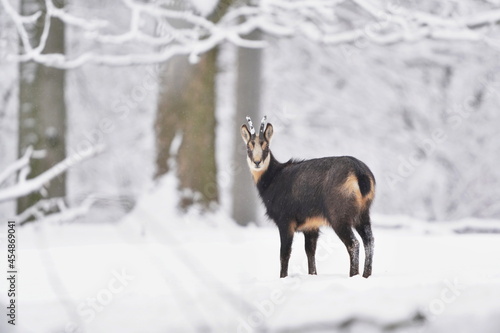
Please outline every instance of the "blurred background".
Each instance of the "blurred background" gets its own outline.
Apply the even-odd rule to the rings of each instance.
[[[150,1],[0,0],[0,215],[25,225],[26,239],[37,238],[43,225],[77,228],[70,243],[89,230],[101,230],[121,221],[143,236],[154,229],[144,221],[155,221],[168,227],[182,225],[190,235],[193,229],[223,225],[222,230],[229,230],[238,225],[267,228],[273,224],[267,219],[246,164],[246,149],[238,132],[248,114],[257,124],[264,114],[276,129],[271,148],[278,161],[345,155],[355,156],[370,166],[377,180],[377,193],[373,208],[375,226],[394,229],[401,225],[455,224],[467,221],[460,231],[484,230],[497,232],[500,212],[500,3],[495,0],[440,1],[330,0],[232,0]],[[236,232],[229,232],[231,242],[252,241]],[[75,299],[68,296],[67,291],[55,291],[60,300]],[[51,233],[46,230],[45,244],[51,244]],[[198,242],[198,236],[185,236],[187,240]],[[233,322],[221,326],[233,331]],[[410,323],[417,317],[411,307]],[[273,244],[278,242],[277,233],[272,233]],[[137,215],[142,210],[155,217]],[[63,285],[61,277],[51,285]],[[178,244],[167,238],[162,240],[169,244]],[[98,326],[100,331],[113,326]]]
[[[179,205],[184,208],[197,203],[206,209],[213,204],[226,211],[240,224],[261,220],[256,197],[245,165],[244,146],[239,139],[238,129],[247,114],[258,120],[264,113],[277,129],[272,149],[279,160],[353,154],[373,168],[379,185],[374,211],[383,214],[404,214],[427,220],[452,220],[466,217],[499,218],[500,210],[499,169],[495,167],[500,147],[497,129],[500,79],[498,26],[494,17],[480,17],[495,6],[490,1],[403,2],[375,2],[369,6],[357,1],[321,1],[317,4],[263,1],[262,28],[240,35],[247,40],[265,41],[247,49],[230,42],[214,42],[206,52],[196,53],[192,34],[174,38],[173,29],[193,29],[193,23],[143,12],[138,24],[143,35],[135,35],[129,1],[83,2],[70,1],[64,5],[64,12],[86,21],[63,24],[54,17],[43,53],[64,53],[64,60],[47,57],[34,61],[11,62],[12,58],[25,50],[8,11],[2,10],[2,36],[0,166],[3,170],[22,156],[29,145],[47,155],[33,154],[28,178],[33,178],[65,158],[96,145],[103,145],[106,151],[82,163],[77,163],[50,183],[42,194],[1,203],[2,215],[19,214],[40,198],[63,197],[68,206],[77,205],[91,195],[94,201],[89,213],[92,221],[116,219],[132,209],[139,195],[154,184],[155,180],[171,170],[168,160],[175,155],[179,185]],[[251,22],[257,14],[235,16],[245,3],[208,1],[197,6],[210,12],[208,21],[216,22],[229,11],[235,15],[221,26],[236,25],[235,20]],[[41,16],[26,26],[36,47],[45,22]],[[10,2],[28,15],[45,6],[43,1]],[[172,47],[185,46],[182,55],[159,61]],[[197,10],[191,2],[172,4],[173,11]],[[3,181],[3,187],[13,186],[17,179],[12,175]],[[173,153],[174,136],[180,135],[180,147]],[[92,53],[94,57],[74,62]],[[201,31],[202,39],[211,32]]]

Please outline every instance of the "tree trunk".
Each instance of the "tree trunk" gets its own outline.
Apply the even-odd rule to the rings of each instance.
[[[163,71],[156,123],[157,167],[156,177],[164,174],[169,171],[168,158],[175,157],[177,163],[178,175],[182,196],[180,204],[185,208],[196,202],[208,207],[209,203],[218,201],[218,193],[216,177],[215,142],[215,82],[217,70],[217,48],[203,55],[197,64],[190,64],[185,56],[178,56],[170,60]],[[176,156],[170,156],[170,147],[175,134],[180,132],[182,136],[182,142]],[[193,191],[185,191],[186,188]]]
[[[19,154],[22,155],[27,147],[31,145],[37,150],[45,150],[45,157],[32,161],[29,178],[37,176],[65,158],[66,109],[64,89],[65,81],[65,74],[64,70],[46,67],[32,62],[19,64],[20,82],[19,125]],[[64,53],[65,43],[64,24],[58,19],[52,18],[50,32],[43,53]],[[65,197],[65,175],[61,175],[50,183],[46,188],[48,197]],[[45,2],[41,0],[21,0],[21,11],[23,15],[33,14],[37,10],[45,11]],[[42,197],[38,192],[18,200],[17,210],[18,214],[35,203]],[[30,31],[32,44],[37,45],[43,29],[44,16],[42,15]],[[63,1],[58,1],[56,5],[63,6]]]
[[[190,64],[186,56],[178,56],[169,60],[162,70],[157,114],[155,122],[156,148],[156,178],[170,171],[168,161],[173,157],[176,162],[181,196],[179,204],[183,208],[187,208],[196,202],[208,209],[211,202],[218,202],[219,196],[218,192],[215,151],[216,122],[215,117],[216,100],[217,48],[200,56],[198,63]],[[219,21],[232,3],[232,0],[221,0],[208,19],[215,23]],[[177,133],[183,136],[178,152],[172,155],[171,148],[173,140]],[[183,28],[184,23],[175,21],[169,23],[178,28]],[[175,7],[179,5],[174,2],[170,6]]]
[[[237,81],[236,124],[240,124],[245,122],[245,116],[250,116],[253,120],[257,127],[260,123],[260,111],[261,65],[262,51],[258,49],[238,48]],[[236,135],[235,140],[234,160],[235,170],[240,170],[243,172],[235,172],[233,183],[233,196],[232,215],[235,221],[241,225],[245,225],[252,221],[256,221],[256,213],[258,196],[255,185],[251,179],[246,160],[246,150],[240,138],[239,126],[235,131]],[[244,38],[255,40],[261,39],[261,31],[255,31]]]

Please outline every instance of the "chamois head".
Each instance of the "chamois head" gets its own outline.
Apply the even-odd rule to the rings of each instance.
[[[257,135],[251,119],[247,115],[248,128],[246,124],[241,125],[241,135],[243,140],[247,147],[247,161],[255,180],[257,181],[254,173],[260,173],[265,171],[269,165],[270,159],[270,151],[269,147],[272,135],[273,135],[273,126],[268,122],[266,126],[266,116],[263,117],[260,126],[259,134]]]

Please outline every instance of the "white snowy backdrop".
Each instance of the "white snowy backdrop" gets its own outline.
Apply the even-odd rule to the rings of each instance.
[[[267,47],[263,49],[262,111],[276,127],[272,151],[279,160],[351,154],[368,163],[377,178],[377,197],[373,208],[376,245],[374,275],[368,279],[347,277],[347,252],[331,230],[324,230],[318,252],[318,276],[306,276],[302,236],[295,237],[289,278],[278,280],[279,256],[279,235],[260,210],[255,226],[238,227],[230,217],[232,171],[229,165],[234,145],[243,145],[234,138],[243,120],[234,118],[235,45],[222,44],[218,75],[217,140],[216,148],[221,202],[217,211],[203,214],[194,209],[184,215],[176,207],[176,178],[171,174],[153,182],[155,150],[153,125],[156,109],[157,86],[149,84],[158,80],[156,65],[113,67],[90,64],[67,71],[68,152],[90,143],[105,143],[105,152],[68,170],[68,203],[75,206],[90,194],[98,199],[87,215],[71,223],[44,220],[18,228],[20,273],[18,332],[408,332],[472,331],[497,332],[500,328],[500,245],[498,233],[500,229],[500,133],[500,35],[497,24],[487,27],[489,42],[426,40],[378,45],[363,41],[346,44],[326,45],[301,36],[282,38],[266,35]],[[0,60],[0,172],[17,159],[17,66]],[[403,6],[433,13],[451,10],[450,16],[500,10],[494,1],[447,2],[440,8],[433,0],[420,4],[410,1]],[[114,3],[89,2],[84,6],[75,1],[72,8],[76,14],[107,18],[118,8]],[[17,45],[16,34],[5,13],[0,11],[0,56]],[[70,54],[88,46],[70,30],[67,37]],[[0,215],[5,221],[15,213],[14,202],[0,203]],[[1,228],[1,267],[5,267],[5,228]],[[114,29],[127,25],[127,15],[113,17]],[[106,134],[98,130],[104,119],[110,119],[114,128]],[[5,281],[0,279],[0,305],[6,304]],[[16,332],[2,319],[0,332]],[[237,177],[249,177],[247,170],[238,170]]]
[[[500,149],[500,140],[498,136],[500,92],[499,52],[481,45],[429,41],[391,46],[339,47],[326,47],[299,40],[279,41],[267,51],[270,56],[266,64],[265,110],[276,110],[281,117],[274,152],[284,160],[291,156],[310,157],[336,155],[354,155],[367,162],[373,169],[378,181],[378,197],[374,210],[386,214],[406,214],[429,220],[446,220],[473,216],[485,218],[499,216],[499,193],[495,185],[500,175],[495,167]],[[297,72],[288,68],[301,68]]]
[[[277,127],[278,134],[273,151],[281,160],[346,154],[356,156],[365,161],[374,169],[379,185],[375,211],[386,214],[406,214],[429,220],[448,220],[466,217],[496,218],[500,216],[499,169],[495,167],[500,150],[497,130],[500,93],[499,36],[495,25],[489,37],[493,43],[420,40],[416,42],[379,45],[362,42],[329,46],[300,37],[288,38],[267,37],[268,45],[264,50],[262,93],[263,101],[261,109]],[[119,211],[132,205],[137,195],[149,186],[154,170],[154,122],[157,88],[149,83],[158,79],[156,66],[117,67],[88,65],[67,71],[68,137],[68,152],[75,151],[88,144],[105,143],[109,152],[70,170],[69,200],[76,202],[92,192],[106,202],[106,213],[111,205]],[[234,118],[234,55],[234,46],[224,46],[220,62],[218,114],[218,167],[221,174],[231,157],[233,133],[224,138],[225,132],[235,131],[243,120]],[[16,157],[17,99],[16,66],[2,62],[1,156],[0,167],[8,166]],[[85,8],[77,3],[70,7],[80,15],[101,18],[119,6],[111,4]],[[70,28],[68,53],[76,55],[89,44]],[[5,19],[2,31],[4,48],[15,48],[15,42],[13,26]],[[219,184],[222,191],[222,206],[228,208],[230,183]],[[113,20],[112,31],[126,25],[128,17],[124,15]],[[464,13],[480,11],[482,6],[455,5]],[[100,129],[103,121],[113,122],[112,130],[105,133]],[[12,214],[13,205],[0,204],[3,214]]]

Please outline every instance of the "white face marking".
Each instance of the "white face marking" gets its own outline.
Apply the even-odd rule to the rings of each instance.
[[[255,163],[251,160],[251,158],[247,156],[247,162],[255,184],[257,184],[260,178],[264,172],[268,169],[270,162],[270,155],[268,155],[264,161],[258,166],[260,167],[256,167]]]
[[[269,149],[269,145],[273,134],[273,126],[269,123],[265,125],[267,117],[263,117],[259,131],[259,137],[257,135],[250,118],[247,117],[248,126],[244,124],[240,127],[241,136],[247,147],[247,163],[256,184],[269,167],[271,158],[270,159],[271,154]]]
[[[268,168],[270,160],[270,156],[268,155],[264,161],[262,161],[258,168],[253,161],[247,155],[247,164],[248,164],[251,171],[264,171]]]
[[[257,138],[248,143],[248,149],[251,150],[247,157],[247,163],[255,183],[257,183],[264,172],[268,169],[270,162],[270,153],[263,150],[263,145],[265,146],[269,143],[259,140],[261,139]],[[257,166],[256,162],[259,162]],[[264,158],[264,160],[261,159]]]
[[[253,151],[252,150],[253,160],[255,162],[262,162],[262,158],[263,152],[261,145],[257,142],[255,142],[255,145]]]
[[[247,161],[251,169],[262,170],[267,161],[269,156],[269,151],[265,150],[268,144],[268,143],[258,138],[255,138],[248,142],[247,144],[249,152],[248,156]]]

